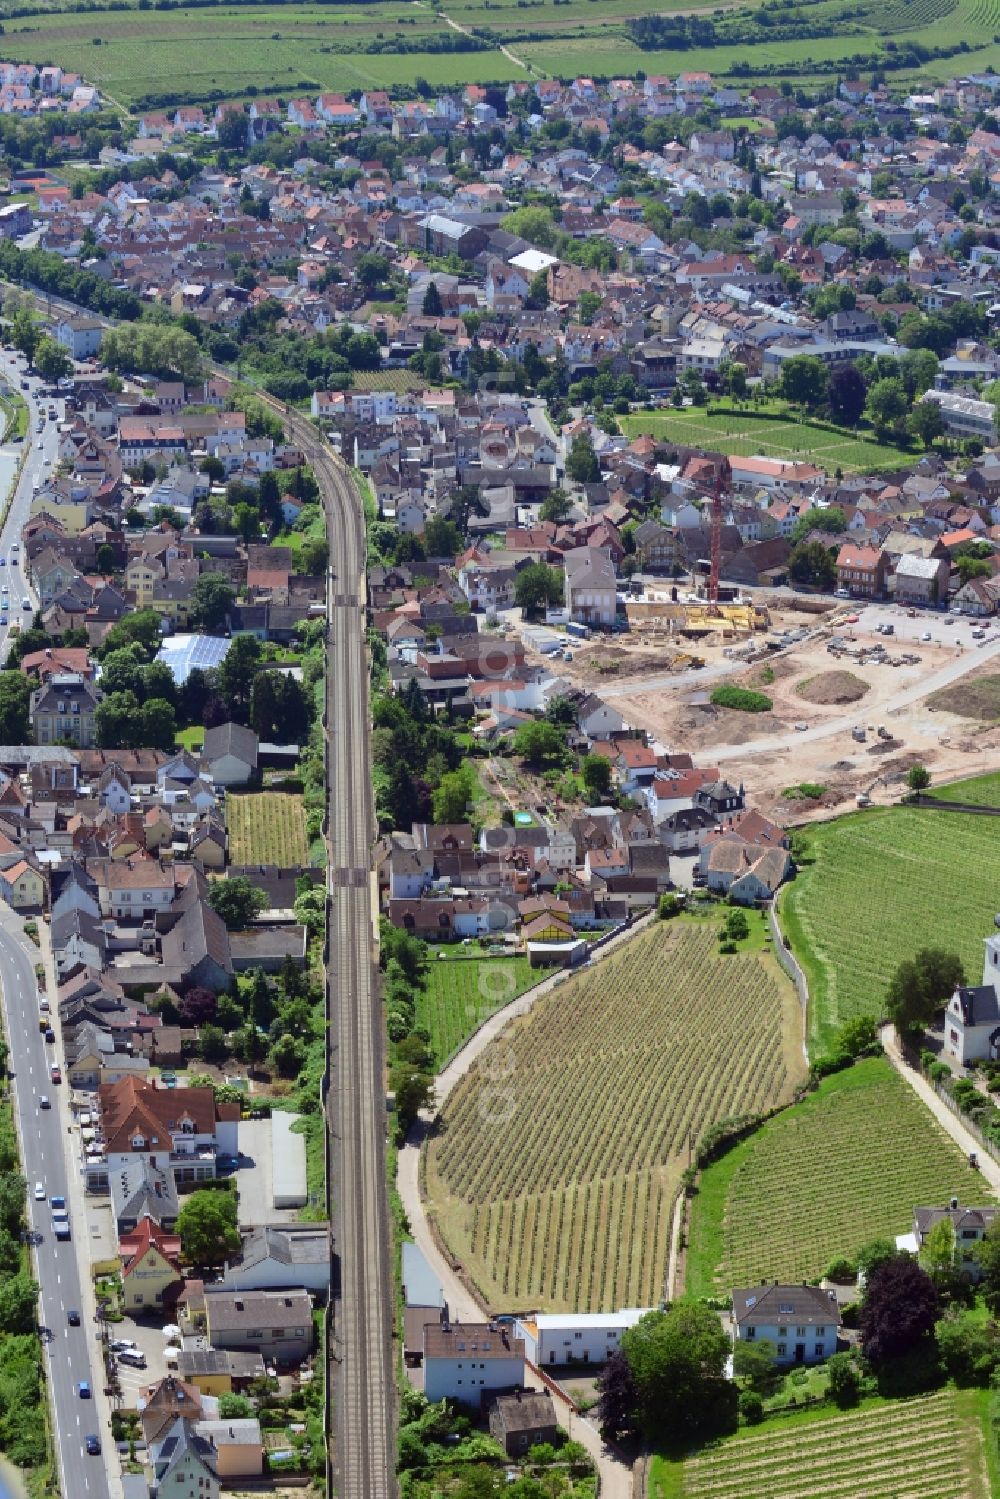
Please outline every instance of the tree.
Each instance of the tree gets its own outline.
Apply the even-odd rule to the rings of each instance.
[[[526,306],[533,310],[543,310],[549,305],[548,273],[547,269],[542,269],[532,276],[526,301]]]
[[[74,367],[72,358],[64,347],[53,338],[48,336],[44,336],[39,339],[35,350],[34,361],[35,367],[43,379],[53,384],[71,375]]]
[[[218,690],[226,701],[232,714],[242,718],[248,713],[253,685],[260,667],[262,655],[261,644],[254,635],[238,635],[231,643],[216,673]]]
[[[564,758],[566,750],[565,736],[553,725],[541,719],[521,725],[514,737],[514,750],[517,755],[534,766],[540,766],[546,763],[559,762]]]
[[[385,282],[390,273],[390,263],[385,256],[373,253],[367,253],[359,257],[355,267],[355,276],[365,290],[369,292]]]
[[[913,959],[901,962],[890,981],[885,1006],[887,1016],[901,1034],[918,1029],[930,1023],[936,1013],[965,980],[963,966],[958,956],[939,949],[920,949]]]
[[[814,409],[821,405],[827,395],[827,371],[821,360],[814,356],[802,354],[793,356],[783,364],[778,387],[780,394],[788,401]]]
[[[865,1357],[874,1368],[880,1368],[888,1361],[912,1352],[931,1337],[940,1309],[938,1292],[929,1276],[909,1255],[901,1254],[886,1261],[875,1270],[868,1282],[860,1319],[860,1341]]]
[[[567,520],[572,509],[573,502],[570,496],[562,489],[553,489],[546,496],[539,509],[539,519],[544,522],[551,522],[558,525]]]
[[[584,784],[588,797],[593,804],[601,798],[606,796],[612,784],[612,766],[607,757],[597,754],[587,754],[582,762],[581,771]]]
[[[598,1379],[598,1400],[597,1411],[600,1433],[605,1440],[615,1440],[632,1428],[638,1403],[638,1392],[629,1362],[623,1350],[619,1348],[612,1353]]]
[[[428,317],[440,317],[444,315],[444,308],[438,287],[434,279],[429,279],[422,303],[422,315]]]
[[[181,1021],[186,1027],[197,1028],[215,1019],[217,1007],[217,996],[210,990],[201,986],[191,986],[182,998],[179,1009]]]
[[[195,584],[192,599],[192,621],[202,630],[208,633],[220,633],[225,625],[227,617],[235,601],[236,593],[230,582],[223,574],[215,573],[200,574]]]
[[[219,1415],[223,1420],[246,1419],[253,1418],[257,1412],[253,1402],[247,1395],[239,1393],[226,1393],[218,1397]]]
[[[474,779],[472,771],[466,764],[443,775],[432,795],[433,821],[438,824],[460,823],[468,820],[469,809],[474,793]]]
[[[748,918],[743,910],[735,909],[727,913],[725,925],[725,936],[732,941],[743,941],[749,937],[750,931]]]
[[[204,1061],[210,1064],[218,1064],[225,1060],[228,1050],[225,1033],[221,1027],[213,1024],[205,1024],[199,1028],[198,1043],[199,1054]]]
[[[102,658],[115,651],[134,643],[141,645],[149,661],[154,657],[162,641],[161,618],[155,611],[149,609],[127,614],[111,628],[98,653]]]
[[[883,435],[892,427],[903,419],[907,410],[906,394],[901,380],[895,377],[886,377],[876,381],[869,389],[866,404],[866,413],[879,435]]]
[[[940,405],[936,401],[920,400],[910,410],[907,422],[910,432],[921,441],[926,449],[931,448],[935,440],[943,434],[944,428]]]
[[[221,918],[229,930],[241,930],[251,925],[267,903],[264,893],[251,884],[245,876],[233,876],[223,880],[216,880],[211,883],[208,895],[208,903]]]
[[[800,543],[794,547],[789,557],[788,567],[789,575],[795,582],[802,585],[828,589],[835,584],[837,576],[836,561],[830,550],[818,540],[810,543]]]
[[[559,570],[540,561],[529,564],[518,571],[515,578],[515,601],[525,614],[538,613],[545,605],[553,606],[558,605],[562,599],[564,591],[563,573]]]
[[[578,484],[591,484],[600,482],[600,466],[594,451],[592,441],[588,433],[579,433],[573,440],[566,464],[566,474]]]
[[[860,1373],[854,1360],[848,1352],[832,1354],[826,1365],[829,1380],[828,1387],[830,1397],[839,1408],[844,1409],[857,1405],[860,1391]]]
[[[940,1321],[937,1330],[937,1343],[944,1367],[959,1386],[988,1386],[1000,1365],[1000,1329],[995,1321],[979,1323],[967,1317],[951,1316]]]
[[[778,1379],[776,1345],[767,1338],[752,1342],[736,1341],[733,1357],[733,1372],[739,1378],[746,1380],[750,1388],[762,1396],[770,1393],[776,1386]]]
[[[943,1217],[926,1234],[918,1254],[919,1263],[939,1289],[943,1289],[952,1277],[956,1263],[956,1237],[954,1225],[949,1218]]]
[[[929,771],[923,765],[913,765],[907,773],[906,784],[911,791],[919,792],[927,788],[931,779]]]
[[[894,1257],[897,1253],[894,1241],[880,1238],[870,1241],[858,1251],[856,1258],[857,1270],[860,1277],[866,1284],[882,1264]]]
[[[226,108],[217,126],[217,139],[220,149],[231,151],[243,150],[247,143],[247,121],[242,109]]]
[[[831,417],[835,422],[852,427],[858,423],[864,411],[866,396],[865,380],[854,363],[844,363],[834,367],[829,376],[827,391]]]
[[[168,751],[173,749],[176,737],[176,716],[174,707],[171,703],[161,698],[151,698],[142,706],[137,747],[146,747]]]
[[[725,1370],[731,1344],[723,1331],[717,1313],[697,1303],[680,1303],[667,1310],[648,1313],[623,1334],[621,1342],[637,1387],[636,1422],[648,1440],[657,1441],[726,1427],[733,1422],[737,1397],[735,1387],[726,1379]]]
[[[36,1319],[39,1289],[38,1284],[28,1275],[22,1272],[0,1278],[0,1333],[7,1335],[28,1334],[34,1332]]]
[[[424,536],[425,551],[428,557],[452,559],[456,557],[462,547],[462,532],[454,521],[442,515],[437,515],[429,519],[425,525]]]
[[[133,748],[140,723],[140,705],[134,691],[121,691],[107,694],[97,706],[94,717],[96,742],[99,748]]]
[[[114,571],[115,559],[115,550],[109,543],[102,543],[97,549],[95,560],[97,571],[100,575],[106,578]]]
[[[199,1268],[217,1266],[237,1254],[240,1247],[240,1238],[237,1226],[237,1202],[235,1193],[207,1190],[197,1190],[186,1197],[177,1219],[177,1230],[180,1234],[185,1261]]]
[[[36,348],[41,335],[40,330],[30,306],[22,305],[16,312],[11,322],[9,334],[12,345],[24,355],[31,366]]]
[[[25,744],[30,741],[30,724],[29,715],[31,688],[28,680],[19,671],[0,671],[0,743],[11,745]]]

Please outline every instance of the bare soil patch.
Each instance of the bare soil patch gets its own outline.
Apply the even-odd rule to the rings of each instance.
[[[714,744],[736,745],[754,741],[767,735],[782,735],[788,730],[788,724],[772,712],[750,713],[706,703],[692,707],[676,720],[677,732],[685,737],[685,742],[696,749],[709,748]]]
[[[823,673],[799,682],[796,686],[796,693],[807,702],[819,705],[843,705],[858,701],[870,691],[870,684],[851,672],[838,670]]]
[[[992,674],[976,678],[967,678],[932,694],[927,701],[927,707],[931,710],[951,713],[957,716],[991,723],[1000,719],[1000,675]]]

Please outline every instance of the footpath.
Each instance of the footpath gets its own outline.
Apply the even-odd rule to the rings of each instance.
[[[880,1039],[891,1064],[917,1094],[941,1126],[966,1155],[976,1152],[982,1177],[996,1193],[1000,1194],[1000,1164],[982,1146],[961,1120],[942,1100],[924,1077],[903,1056],[894,1027],[887,1024],[880,1030]]]

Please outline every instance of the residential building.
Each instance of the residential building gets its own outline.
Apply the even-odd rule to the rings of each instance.
[[[883,552],[873,547],[849,542],[841,546],[836,560],[837,581],[838,587],[848,591],[853,597],[870,598],[881,597],[884,592],[887,569],[887,560]]]
[[[103,694],[81,674],[54,672],[31,694],[29,716],[36,744],[58,744],[68,741],[83,748],[92,748],[95,743],[95,714]]]
[[[541,1314],[515,1320],[515,1331],[524,1341],[526,1356],[531,1363],[539,1367],[580,1363],[602,1365],[618,1349],[622,1335],[647,1313],[648,1308],[627,1308],[612,1313],[563,1313]]]
[[[564,558],[564,590],[565,606],[571,620],[586,624],[609,627],[614,623],[617,605],[616,594],[616,575],[610,552],[607,548],[580,547],[568,551]]]
[[[128,1315],[139,1316],[163,1307],[171,1290],[177,1290],[184,1283],[179,1261],[181,1246],[179,1237],[154,1226],[148,1217],[144,1217],[133,1232],[120,1238],[119,1247],[122,1263],[122,1308]]]
[[[489,1411],[489,1432],[510,1458],[522,1457],[529,1448],[542,1443],[556,1443],[558,1439],[558,1426],[552,1397],[548,1392],[517,1391],[509,1395],[498,1395],[491,1403]]]
[[[955,1238],[955,1262],[960,1274],[977,1283],[982,1275],[976,1249],[996,1220],[1000,1209],[995,1205],[979,1207],[961,1206],[958,1197],[952,1197],[947,1207],[915,1207],[913,1217],[913,1239],[918,1250],[923,1246],[931,1230],[945,1220],[951,1223]]]
[[[504,1324],[492,1323],[466,1324],[451,1322],[444,1312],[439,1320],[425,1324],[423,1338],[424,1393],[431,1403],[446,1399],[478,1409],[485,1395],[511,1391],[524,1385],[525,1341]]]
[[[909,554],[900,557],[890,581],[890,586],[898,603],[933,605],[947,600],[950,572],[950,563],[946,558],[926,557]]]
[[[1000,994],[997,989],[1000,978],[1000,935],[985,938],[983,979],[980,985],[963,985],[956,989],[945,1010],[944,1023],[944,1051],[964,1066],[976,1061],[1000,1059]]]
[[[786,1285],[765,1282],[756,1287],[734,1290],[732,1294],[733,1307],[731,1323],[735,1342],[751,1343],[767,1341],[774,1345],[778,1362],[784,1364],[816,1363],[830,1357],[837,1349],[838,1330],[843,1322],[835,1295],[817,1286],[807,1285]]]
[[[268,1360],[288,1364],[298,1364],[311,1352],[313,1344],[312,1302],[308,1293],[300,1288],[277,1291],[234,1291],[206,1288],[200,1303],[192,1307],[194,1322],[203,1314],[205,1331],[209,1342],[216,1349],[258,1351]]]
[[[214,1450],[209,1442],[197,1435],[184,1419],[178,1417],[168,1429],[165,1435],[149,1447],[149,1459],[152,1472],[151,1499],[219,1499],[220,1481],[215,1467]]]
[[[216,785],[224,786],[247,785],[256,774],[258,759],[258,737],[252,730],[236,723],[228,722],[214,728],[206,729],[201,758]]]

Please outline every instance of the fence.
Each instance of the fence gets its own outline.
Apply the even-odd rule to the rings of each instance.
[[[768,906],[768,921],[773,940],[773,946],[777,959],[792,981],[799,997],[802,1014],[802,1046],[804,1058],[808,1066],[809,1059],[806,1041],[809,997],[808,986],[804,973],[790,949],[786,943],[777,920],[776,902],[772,901]]]
[[[936,1094],[956,1116],[968,1131],[994,1160],[1000,1163],[1000,1147],[987,1137],[976,1122],[963,1110],[955,1099],[942,1084],[928,1079]]]

